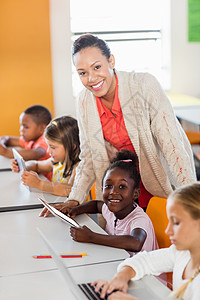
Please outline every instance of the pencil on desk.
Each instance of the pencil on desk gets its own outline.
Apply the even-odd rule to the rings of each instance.
[[[61,253],[58,255],[78,255],[87,256],[87,253]],[[48,255],[50,255],[49,253]]]
[[[52,258],[52,256],[50,255],[34,255],[33,258],[41,259],[48,258]],[[82,255],[60,255],[60,257],[65,258],[73,258],[82,257]]]
[[[86,253],[60,253],[59,255],[63,258],[73,258],[85,256],[88,254]],[[46,258],[51,258],[53,257],[49,254],[42,254],[38,255],[34,255],[33,258],[41,259]]]

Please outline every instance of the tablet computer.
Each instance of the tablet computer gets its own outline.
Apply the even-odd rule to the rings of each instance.
[[[38,198],[49,211],[55,216],[59,218],[63,221],[68,223],[70,225],[74,227],[80,228],[81,226],[73,219],[64,214],[60,211],[56,209],[56,208],[52,206],[42,199],[40,198]]]
[[[19,167],[19,171],[22,172],[26,170],[25,162],[23,158],[18,152],[17,150],[13,148],[12,150],[13,152],[14,158],[17,162]]]

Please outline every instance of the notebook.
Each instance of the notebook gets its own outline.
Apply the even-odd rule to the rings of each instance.
[[[70,225],[74,227],[78,227],[77,228],[81,227],[78,223],[78,222],[64,214],[60,211],[56,209],[56,208],[52,206],[44,200],[40,198],[38,198],[49,211],[55,216],[59,218],[63,221],[68,223]]]
[[[94,288],[90,286],[90,283],[77,284],[71,275],[68,269],[64,264],[61,258],[57,253],[49,241],[39,228],[37,228],[38,232],[40,233],[41,237],[46,245],[52,257],[63,277],[66,282],[66,287],[69,292],[73,294],[75,300],[85,300],[90,299],[101,300],[100,295],[94,292]],[[152,276],[147,278],[145,277],[143,281],[139,280],[138,281],[129,283],[129,287],[128,292],[131,295],[143,300],[163,300],[168,298],[170,291],[165,287],[160,284],[155,283],[156,278]],[[103,298],[107,300],[107,297]],[[169,298],[173,300],[175,298]],[[98,278],[94,278],[94,280],[96,279]]]

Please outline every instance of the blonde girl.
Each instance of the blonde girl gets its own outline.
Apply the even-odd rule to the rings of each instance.
[[[44,133],[48,146],[48,151],[51,157],[47,160],[43,161],[27,161],[26,164],[27,171],[24,171],[21,177],[24,185],[54,194],[60,196],[68,196],[71,190],[73,183],[75,175],[76,168],[80,160],[79,159],[80,148],[79,139],[79,132],[77,122],[75,119],[69,116],[62,116],[51,121],[46,128]],[[51,172],[49,171],[53,171],[52,182],[41,179],[38,175],[38,173]],[[12,168],[14,172],[18,172],[19,170],[15,160],[12,162]]]
[[[137,299],[127,294],[129,279],[137,280],[148,274],[158,275],[163,272],[169,272],[173,271],[173,287],[174,291],[172,293],[176,299],[191,300],[198,300],[200,296],[200,182],[197,182],[178,189],[171,194],[167,201],[167,214],[169,219],[169,223],[167,227],[166,232],[170,237],[172,244],[169,248],[156,250],[151,252],[142,252],[133,257],[126,260],[118,266],[118,272],[113,279],[108,282],[99,280],[95,281],[92,285],[96,285],[96,291],[103,287],[101,294],[103,298],[106,293],[110,294],[114,290],[119,290],[118,292],[111,294],[108,298],[109,300],[118,299]]]

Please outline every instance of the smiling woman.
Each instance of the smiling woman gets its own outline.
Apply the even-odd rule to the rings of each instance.
[[[60,208],[68,206],[68,200],[77,200],[80,204],[84,202],[92,185],[96,182],[96,198],[102,201],[102,189],[101,184],[104,173],[118,150],[126,149],[136,153],[138,158],[141,181],[140,187],[141,193],[138,199],[140,206],[145,209],[151,196],[167,197],[172,190],[179,186],[196,180],[193,156],[190,144],[184,132],[175,116],[171,105],[164,91],[154,76],[147,73],[119,72],[115,69],[115,60],[106,42],[91,34],[86,34],[81,36],[74,42],[72,54],[74,64],[84,88],[77,98],[76,104],[79,129],[80,135],[81,159],[70,195],[66,202],[60,205]]]
[[[72,55],[74,64],[81,81],[85,88],[79,95],[77,105],[77,113],[79,124],[81,148],[81,162],[79,166],[81,172],[77,173],[76,182],[69,197],[83,202],[93,182],[96,181],[97,197],[101,200],[101,180],[110,160],[115,154],[117,150],[126,149],[136,152],[139,160],[139,168],[141,179],[139,203],[144,209],[152,195],[167,197],[170,192],[178,186],[195,180],[194,164],[190,145],[181,127],[174,116],[173,110],[165,93],[155,78],[151,75],[146,73],[124,72],[116,72],[115,67],[115,59],[106,42],[91,34],[86,34],[81,36],[74,42]],[[85,173],[89,174],[89,180],[84,176]],[[77,191],[76,186],[83,187]]]

